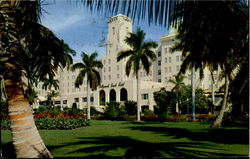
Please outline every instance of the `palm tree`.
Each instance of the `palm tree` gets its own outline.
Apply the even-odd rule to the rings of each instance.
[[[42,84],[42,89],[48,90],[47,89],[51,90],[53,87],[55,90],[59,89],[59,84],[58,86],[59,80],[55,79],[54,78],[50,76],[51,77],[42,79],[43,85]]]
[[[150,65],[149,61],[153,61],[157,58],[156,57],[155,53],[150,49],[157,47],[157,43],[152,41],[145,41],[145,33],[139,28],[138,27],[135,33],[131,33],[126,37],[124,41],[131,47],[131,49],[125,50],[123,50],[118,53],[117,60],[118,61],[128,57],[128,60],[126,64],[126,75],[129,76],[131,70],[133,67],[133,74],[136,78],[137,82],[137,120],[140,121],[140,105],[139,100],[140,96],[139,92],[140,88],[140,82],[138,74],[142,63],[143,68],[146,72],[148,75],[150,70]]]
[[[47,76],[54,76],[59,66],[60,67],[65,67],[68,61],[65,60],[67,55],[63,49],[63,44],[50,30],[38,23],[40,12],[41,10],[40,1],[24,1],[15,0],[11,1],[0,1],[0,35],[1,39],[0,52],[0,65],[1,75],[5,81],[5,86],[6,90],[8,107],[11,124],[11,128],[14,148],[18,158],[27,158],[52,157],[52,156],[46,147],[39,134],[35,125],[30,104],[24,92],[24,87],[26,82],[25,77],[29,74],[38,79],[42,79]]]
[[[83,4],[93,11],[100,11],[108,13],[119,13],[120,11],[124,14],[133,18],[137,17],[138,20],[143,19],[147,19],[149,23],[159,24],[164,26],[168,26],[172,25],[177,26],[179,20],[182,20],[181,24],[178,28],[178,39],[180,39],[179,49],[181,49],[185,58],[181,71],[185,73],[185,69],[195,67],[195,70],[200,69],[200,77],[202,78],[204,66],[213,65],[213,70],[218,70],[218,66],[229,74],[233,69],[241,65],[241,57],[245,57],[245,54],[248,54],[249,35],[248,5],[247,1],[242,0],[228,1],[198,1],[194,0],[190,1],[184,0],[175,1],[169,0],[152,0],[148,1],[130,0],[125,1],[121,0],[114,1],[110,0],[93,0],[91,1],[83,1]],[[228,91],[226,85],[230,82],[227,74],[225,77],[226,86],[225,84],[225,100],[221,109],[221,114],[222,114],[225,107]],[[237,64],[230,68],[223,63],[227,62],[230,66],[228,57],[235,60],[234,63]],[[219,121],[212,127],[218,127],[222,121],[221,115],[220,114]]]
[[[49,92],[48,92],[47,96],[49,102],[50,101],[52,100],[53,105],[52,103],[53,107],[55,104],[55,99],[54,98],[60,95],[58,91],[57,93],[55,90],[53,90]]]
[[[97,52],[95,52],[89,55],[83,52],[82,53],[82,59],[83,63],[75,63],[71,68],[72,71],[75,71],[77,68],[80,71],[75,81],[75,86],[79,88],[80,85],[82,85],[85,77],[86,75],[87,81],[87,116],[89,120],[90,118],[90,99],[89,94],[90,96],[89,87],[92,91],[96,90],[99,85],[100,85],[101,81],[100,75],[97,69],[99,69],[103,67],[103,65],[101,61],[97,60],[96,59],[98,55]]]
[[[179,75],[175,75],[175,79],[174,80],[170,79],[172,80],[168,81],[174,84],[174,88],[173,86],[172,91],[174,91],[176,93],[177,101],[176,109],[176,113],[179,114],[180,100],[180,96],[183,89],[184,83],[183,81],[185,77],[183,74],[177,74]]]

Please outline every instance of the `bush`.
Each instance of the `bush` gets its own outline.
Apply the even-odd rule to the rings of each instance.
[[[8,119],[9,118],[8,115],[8,108],[6,103],[5,102],[1,102],[0,105],[1,106],[0,109],[1,113],[0,111],[0,119]]]
[[[68,130],[77,128],[87,126],[89,126],[89,120],[88,120],[84,118],[67,119],[67,118],[56,119],[52,119],[38,118],[40,119],[35,119],[35,123],[38,129],[46,129],[48,130],[53,129],[57,129]],[[10,129],[10,121],[8,120],[2,120],[1,123],[1,129],[6,130],[6,129]]]
[[[147,108],[143,110],[145,111],[143,113],[145,116],[154,115],[154,112],[151,110]]]
[[[136,115],[137,109],[137,102],[130,100],[129,101],[125,101],[124,104],[124,109],[126,113],[126,114],[131,115]]]
[[[10,128],[10,120],[1,120],[1,130],[9,130]]]
[[[112,119],[113,121],[117,116],[118,118],[119,112],[119,107],[120,103],[118,102],[111,102],[107,103],[106,115],[108,119]]]

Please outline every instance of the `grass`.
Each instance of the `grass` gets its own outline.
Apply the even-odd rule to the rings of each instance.
[[[46,145],[54,157],[93,157],[98,158],[109,157],[107,158],[116,157],[184,157],[188,158],[199,157],[247,157],[249,154],[249,134],[248,127],[226,127],[218,129],[211,129],[208,124],[195,122],[191,123],[184,122],[172,123],[148,123],[144,122],[140,123],[135,123],[119,121],[97,121],[91,120],[91,126],[80,128],[73,130],[40,130],[40,133]],[[3,148],[3,153],[6,157],[13,153],[11,147],[11,138],[10,131],[2,131],[1,136]]]

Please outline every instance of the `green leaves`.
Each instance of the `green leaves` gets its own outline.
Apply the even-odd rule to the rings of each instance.
[[[100,84],[101,79],[98,71],[96,70],[103,67],[103,65],[101,61],[97,60],[96,59],[98,55],[97,52],[95,52],[89,55],[84,52],[82,52],[82,59],[83,63],[77,63],[72,66],[72,71],[79,69],[80,71],[77,77],[75,82],[75,86],[78,87],[82,84],[85,76],[87,76],[87,81],[90,85],[90,88],[93,90],[95,90]]]
[[[156,55],[155,54],[151,49],[157,47],[157,43],[152,41],[146,42],[145,39],[145,32],[139,28],[138,27],[135,33],[130,33],[128,37],[126,37],[124,41],[132,48],[128,50],[123,50],[118,53],[117,60],[118,61],[127,57],[129,58],[126,64],[125,71],[126,71],[126,75],[129,76],[132,67],[133,69],[133,73],[138,79],[138,72],[140,69],[140,64],[141,62],[144,69],[147,73],[148,74],[150,69],[149,58],[152,62],[153,61],[156,59]]]

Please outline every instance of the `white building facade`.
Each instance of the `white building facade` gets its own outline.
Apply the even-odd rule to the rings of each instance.
[[[100,107],[104,107],[106,103],[112,101],[122,102],[129,100],[137,101],[137,93],[136,80],[131,71],[131,75],[127,78],[125,71],[126,59],[117,62],[117,55],[119,51],[129,49],[129,46],[124,41],[129,32],[132,32],[132,21],[129,17],[119,14],[119,15],[112,17],[108,20],[108,31],[106,49],[106,55],[100,59],[103,64],[103,68],[99,70],[101,77],[101,85],[93,92],[91,92],[91,106]],[[164,35],[160,40],[160,45],[156,50],[157,60],[151,64],[149,76],[142,69],[139,73],[140,79],[140,90],[139,92],[140,96],[139,103],[140,107],[147,108],[154,111],[155,100],[154,102],[153,93],[160,90],[163,87],[170,91],[173,86],[169,81],[170,79],[174,79],[174,75],[178,73],[182,63],[181,52],[170,53],[170,50],[176,41],[174,33]],[[60,106],[60,101],[63,101],[63,107],[71,107],[75,104],[79,109],[87,108],[87,85],[85,80],[80,88],[75,88],[75,80],[78,74],[78,69],[74,72],[66,69],[58,71],[56,78],[60,81],[59,86],[60,97],[56,97],[56,104]],[[211,78],[209,70],[204,70],[204,79],[201,81],[197,72],[195,73],[196,81],[196,87],[200,87],[203,89],[211,90]],[[41,90],[42,83],[39,83],[37,89],[39,96],[45,98],[46,96],[46,91]],[[191,81],[191,74],[188,70],[184,82],[187,86]]]

